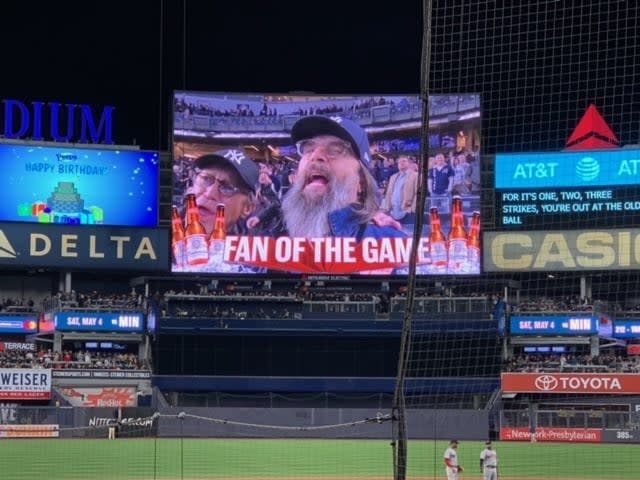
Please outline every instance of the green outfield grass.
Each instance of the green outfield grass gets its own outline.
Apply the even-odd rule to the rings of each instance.
[[[280,440],[177,439],[55,440],[1,439],[0,444],[0,480],[136,479],[273,478],[392,478],[392,451],[389,440]],[[495,442],[501,467],[501,478],[629,480],[640,477],[640,445]],[[445,478],[442,457],[447,441],[410,441],[408,478]],[[479,455],[483,442],[462,441],[459,448],[460,463],[467,468],[463,478],[479,478]]]

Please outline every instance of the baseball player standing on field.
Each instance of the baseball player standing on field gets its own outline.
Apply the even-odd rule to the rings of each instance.
[[[491,441],[485,442],[485,447],[480,454],[480,468],[483,475],[483,480],[497,480],[497,452],[493,449]]]
[[[448,480],[459,480],[459,473],[463,472],[464,468],[458,464],[457,449],[459,441],[455,440],[450,440],[449,446],[446,450],[444,454],[444,462],[446,466],[446,474]]]

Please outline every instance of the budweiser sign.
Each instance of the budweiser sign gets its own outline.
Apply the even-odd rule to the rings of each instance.
[[[613,373],[609,374],[599,373],[595,374],[583,373],[502,373],[502,390],[507,393],[573,393],[580,394],[585,393],[608,394],[640,394],[640,374],[619,374]]]

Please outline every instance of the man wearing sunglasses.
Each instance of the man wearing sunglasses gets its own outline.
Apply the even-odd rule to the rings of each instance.
[[[352,237],[359,241],[364,237],[382,238],[407,236],[398,227],[398,223],[380,211],[380,196],[377,184],[370,171],[371,160],[369,144],[366,131],[356,123],[348,119],[339,117],[309,116],[299,120],[293,125],[291,135],[300,156],[300,161],[295,180],[283,199],[282,208],[288,234],[293,237]]]
[[[195,194],[201,221],[209,235],[214,227],[216,212],[216,206],[221,203],[225,205],[225,221],[227,234],[241,235],[246,233],[245,220],[254,208],[255,196],[255,190],[259,175],[259,169],[255,162],[241,151],[236,149],[225,149],[201,156],[194,161],[194,168],[191,187],[189,192]]]

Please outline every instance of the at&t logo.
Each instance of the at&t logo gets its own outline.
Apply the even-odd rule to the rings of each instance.
[[[600,164],[595,158],[591,157],[582,157],[579,161],[576,167],[576,173],[579,178],[584,181],[590,181],[594,180],[599,176],[600,172]]]

